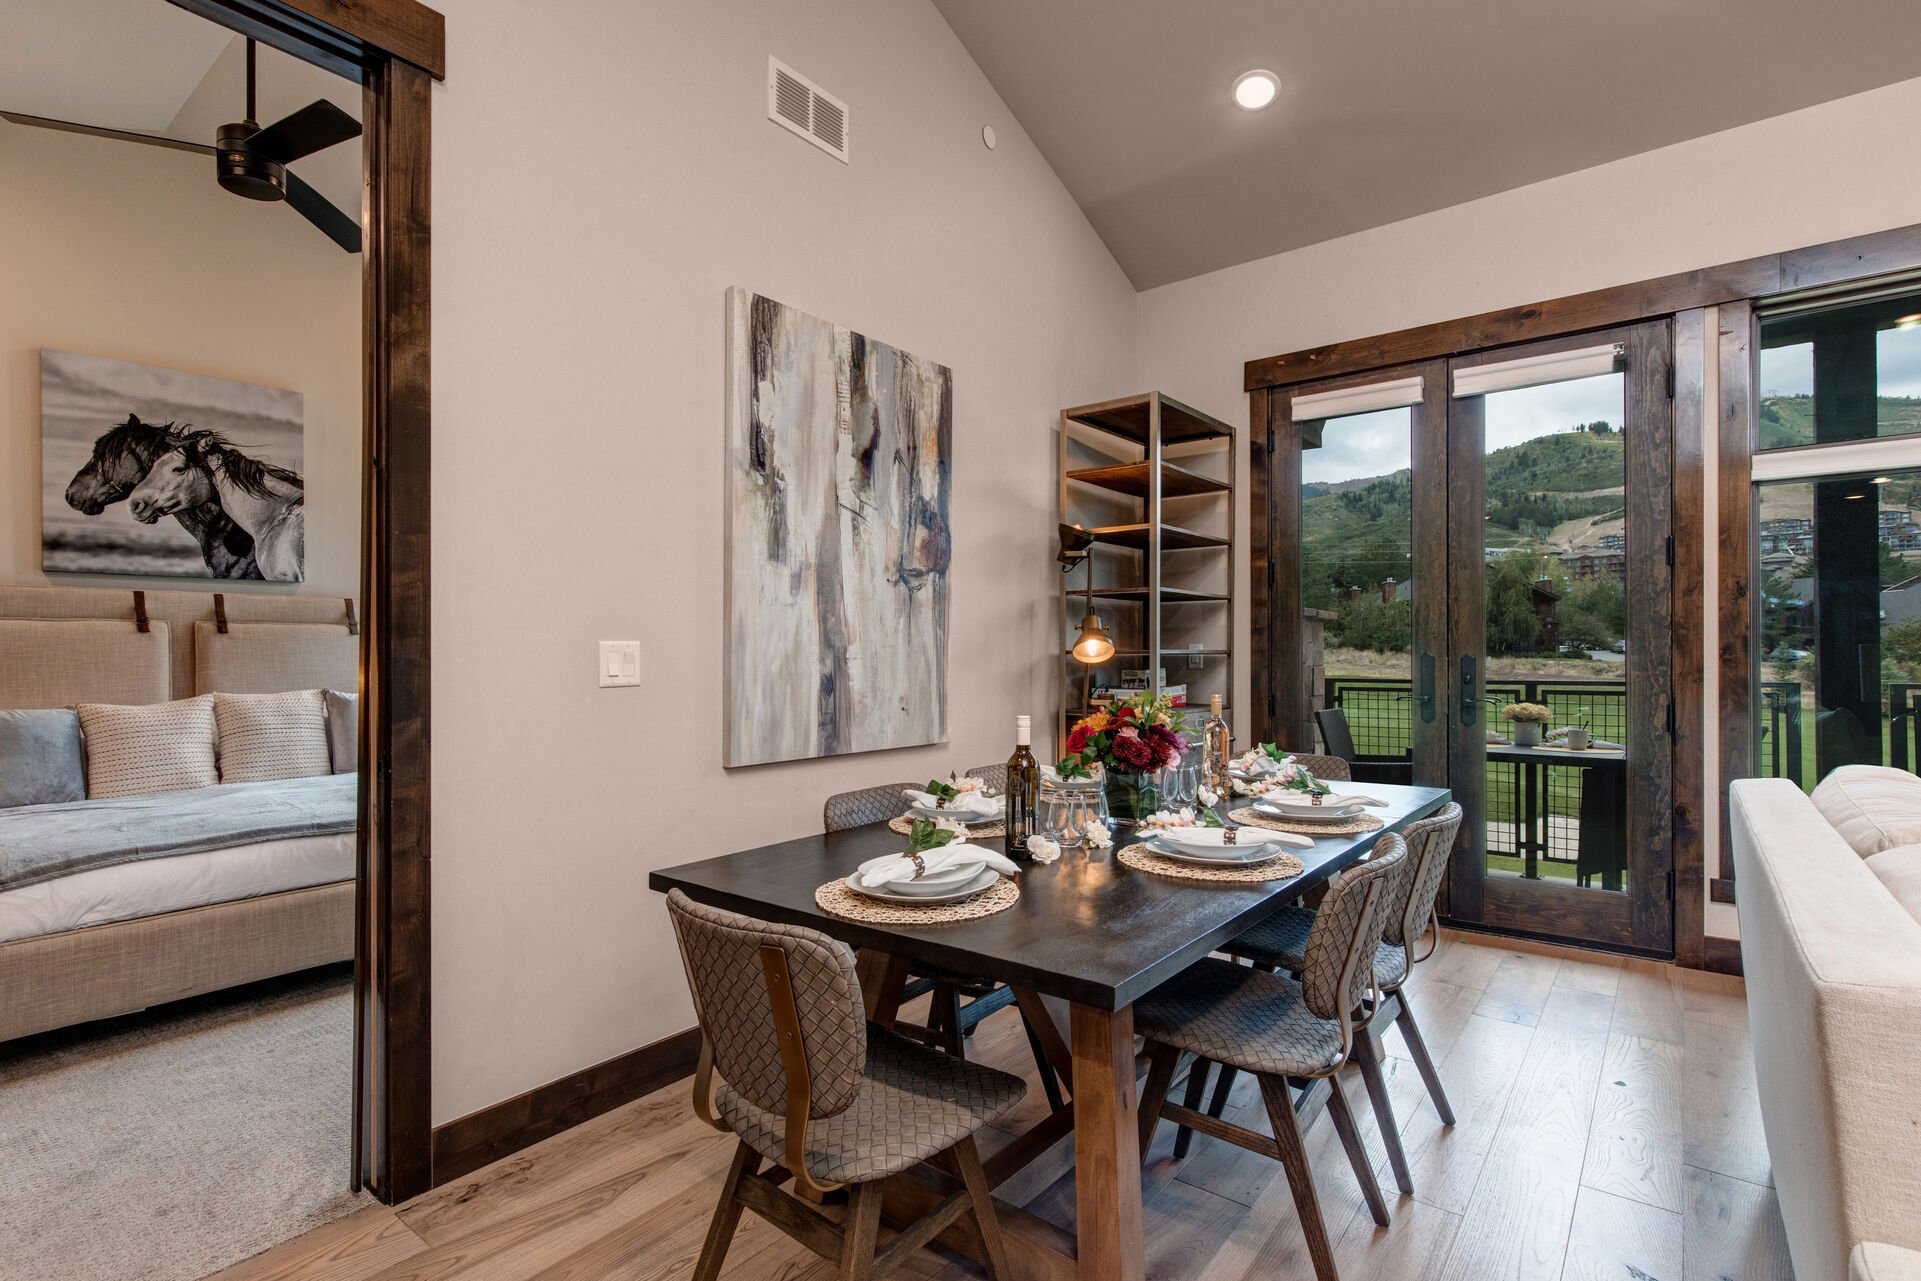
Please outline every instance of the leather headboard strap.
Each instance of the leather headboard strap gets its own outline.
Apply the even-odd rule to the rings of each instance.
[[[150,633],[150,623],[146,603],[146,593],[142,590],[133,591],[135,621],[138,632],[144,634]]]
[[[217,633],[224,634],[229,634],[229,625],[223,593],[214,593],[213,601]]]

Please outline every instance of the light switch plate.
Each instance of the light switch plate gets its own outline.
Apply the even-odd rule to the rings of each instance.
[[[599,684],[602,688],[639,686],[640,682],[640,646],[638,641],[601,641],[600,645]]]

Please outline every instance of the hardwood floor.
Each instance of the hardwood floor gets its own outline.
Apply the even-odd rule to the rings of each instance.
[[[1343,1281],[1792,1281],[1759,1121],[1740,980],[1635,960],[1452,934],[1411,984],[1412,1000],[1453,1102],[1458,1124],[1442,1128],[1397,1032],[1388,1034],[1387,1078],[1417,1194],[1391,1199],[1392,1228],[1374,1227],[1329,1123],[1318,1120],[1306,1137]],[[218,1275],[220,1281],[411,1281],[500,1279],[657,1281],[690,1276],[733,1143],[698,1124],[681,1082],[397,1208],[375,1208],[316,1231]],[[1159,1128],[1143,1176],[1150,1278],[1249,1281],[1312,1275],[1279,1164],[1201,1136],[1184,1162],[1172,1159],[1172,1128]],[[765,1224],[746,1216],[722,1275],[742,1281],[818,1281],[834,1271]],[[1039,1217],[1070,1227],[1075,1209],[1073,1176],[1035,1167],[1001,1190]],[[1018,1018],[1007,1010],[982,1023],[971,1053],[1014,1072],[1033,1068]],[[952,1257],[925,1251],[895,1275],[929,1281],[959,1281],[980,1273]],[[1357,1073],[1343,1078],[1386,1191],[1394,1188]],[[1256,1084],[1243,1077],[1230,1097],[1230,1119],[1264,1127]],[[1032,1082],[1029,1103],[1005,1125],[1045,1109]],[[1008,1141],[1010,1129],[983,1135],[984,1153]]]

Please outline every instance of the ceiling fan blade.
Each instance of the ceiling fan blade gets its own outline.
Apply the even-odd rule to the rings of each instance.
[[[290,171],[285,174],[287,203],[347,252],[358,253],[362,246],[361,228],[356,220],[334,205],[311,186]]]
[[[360,123],[333,103],[321,99],[258,131],[248,141],[248,147],[255,155],[284,165],[326,148],[359,136],[363,130]]]
[[[13,112],[0,111],[0,118],[15,124],[145,144],[200,154],[213,154],[213,147],[166,137],[54,119]]]

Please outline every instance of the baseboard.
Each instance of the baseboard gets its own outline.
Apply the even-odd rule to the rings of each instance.
[[[694,1073],[700,1042],[699,1029],[691,1028],[434,1128],[432,1135],[432,1183],[438,1186]]]
[[[1704,940],[1704,947],[1701,969],[1736,976],[1744,976],[1740,941],[1736,939],[1708,936]]]

